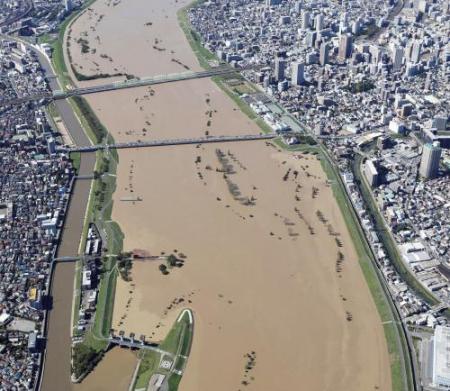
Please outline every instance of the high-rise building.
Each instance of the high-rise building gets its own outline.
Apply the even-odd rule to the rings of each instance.
[[[420,42],[417,41],[413,43],[411,55],[411,60],[413,63],[417,63],[420,61],[421,51],[421,46],[422,46]]]
[[[317,33],[314,31],[310,31],[306,34],[305,39],[305,43],[307,47],[312,48],[315,46],[315,42],[317,37]]]
[[[350,57],[352,52],[352,38],[351,34],[344,34],[340,36],[339,48],[338,57],[343,60]]]
[[[354,21],[352,25],[352,34],[356,35],[360,35],[359,34],[361,30],[361,21],[358,19]]]
[[[266,5],[269,6],[279,5],[281,2],[281,0],[266,0]]]
[[[341,14],[339,29],[339,32],[342,33],[346,31],[348,27],[348,16],[347,12],[345,12]]]
[[[402,65],[403,59],[403,55],[404,53],[403,48],[399,47],[400,46],[395,46],[392,51],[392,60],[394,72],[400,69]]]
[[[320,48],[320,55],[319,62],[321,66],[325,66],[329,61],[329,47],[327,43],[326,42],[322,42]]]
[[[374,64],[378,64],[381,60],[382,56],[382,52],[378,46],[374,45],[370,45],[369,49],[369,53],[371,58],[371,63]]]
[[[324,15],[322,14],[318,14],[315,18],[315,27],[317,32],[318,32],[324,28]]]
[[[376,165],[376,161],[372,159],[368,159],[365,164],[364,171],[366,178],[368,182],[371,187],[376,187],[379,183],[379,174]]]
[[[72,0],[64,0],[64,5],[66,12],[68,12],[72,11],[73,7]]]
[[[309,28],[310,24],[310,12],[304,10],[302,13],[302,21],[301,26],[303,30],[305,30]]]
[[[304,75],[304,64],[300,62],[295,62],[297,63],[292,64],[292,72],[291,81],[293,85],[300,85],[304,84],[305,80]]]
[[[413,43],[414,42],[410,41],[406,44],[405,53],[405,57],[407,61],[409,61],[411,60],[413,47]]]
[[[276,81],[282,81],[285,77],[286,62],[283,58],[277,57],[275,60],[275,74],[274,76]]]
[[[422,177],[426,179],[431,179],[436,177],[438,173],[439,167],[439,163],[441,155],[441,148],[439,142],[434,142],[433,144],[429,143],[425,144],[423,148],[422,155],[419,172]]]

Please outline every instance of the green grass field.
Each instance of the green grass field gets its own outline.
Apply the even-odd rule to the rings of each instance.
[[[166,337],[159,346],[159,348],[170,354],[173,362],[172,367],[174,370],[183,372],[190,352],[193,338],[193,326],[190,322],[188,313],[185,311],[181,319],[177,319]],[[147,387],[152,375],[157,374],[161,374],[166,376],[169,386],[169,391],[177,391],[179,382],[182,376],[178,373],[173,372],[159,367],[162,358],[160,353],[153,351],[140,351],[140,364],[135,383],[132,388],[135,390]],[[165,354],[165,359],[169,358]]]

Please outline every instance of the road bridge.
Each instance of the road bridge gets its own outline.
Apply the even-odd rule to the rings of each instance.
[[[92,173],[91,175],[78,175],[74,177],[75,179],[84,180],[91,180],[95,179],[95,177]]]
[[[260,140],[266,140],[275,138],[278,134],[272,133],[266,134],[243,135],[227,136],[211,136],[194,138],[178,139],[155,140],[151,141],[140,141],[124,143],[106,144],[100,144],[82,147],[59,147],[58,150],[64,152],[91,152],[99,150],[116,149],[152,147],[180,145],[197,144],[213,143],[232,142],[245,141]]]
[[[156,85],[180,81],[229,75],[248,68],[238,69],[234,69],[228,66],[219,66],[211,69],[197,72],[190,71],[186,72],[160,75],[150,77],[136,78],[88,87],[83,87],[65,90],[55,90],[52,92],[44,92],[2,101],[0,99],[0,105],[17,105],[32,101],[47,100],[54,100],[65,99],[71,97],[124,89]]]
[[[53,259],[54,262],[74,262],[79,260],[83,258],[79,256],[61,256],[63,257],[58,257]]]
[[[123,337],[109,337],[108,340],[109,343],[112,344],[133,349],[142,349],[151,350],[163,355],[173,356],[172,354],[161,349],[155,344],[151,344],[144,341],[138,341],[134,339],[131,339]]]

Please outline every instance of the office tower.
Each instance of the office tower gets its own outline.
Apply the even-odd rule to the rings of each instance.
[[[413,42],[411,41],[409,41],[406,46],[405,51],[405,57],[407,61],[410,61],[412,56],[413,44]]]
[[[73,9],[72,0],[64,0],[64,5],[66,12],[70,12]]]
[[[346,31],[348,27],[348,14],[345,12],[341,14],[339,29],[339,32],[342,33]]]
[[[292,65],[292,74],[291,81],[293,85],[300,85],[304,84],[305,81],[304,76],[304,64],[299,62],[297,62]]]
[[[378,46],[372,45],[369,48],[369,52],[371,56],[371,63],[373,64],[377,64],[380,62],[382,53]]]
[[[318,14],[315,19],[315,27],[317,32],[318,32],[324,28],[324,15],[322,14]]]
[[[422,177],[426,179],[431,179],[436,177],[438,173],[440,157],[441,155],[441,148],[439,142],[434,142],[433,144],[429,143],[425,144],[423,148],[422,155],[419,172]]]
[[[320,48],[320,55],[319,62],[321,66],[328,64],[329,60],[329,47],[327,43],[326,42],[322,42]]]
[[[340,36],[339,48],[338,57],[343,60],[350,57],[352,52],[352,38],[351,34],[345,34]]]
[[[317,64],[319,59],[314,51],[313,51],[306,53],[305,61],[307,65],[316,64]]]
[[[280,81],[277,86],[278,92],[283,92],[288,90],[288,81],[286,80],[282,81]]]
[[[359,35],[359,34],[361,30],[361,23],[359,19],[356,19],[352,25],[352,34],[355,35]]]
[[[285,76],[286,62],[283,58],[277,57],[275,60],[275,80],[277,81],[281,81],[283,80]]]
[[[395,46],[392,51],[392,60],[394,72],[400,69],[402,65],[403,59],[403,55],[404,51],[403,48],[399,47],[400,46]]]
[[[317,33],[314,31],[310,31],[306,34],[305,39],[305,43],[307,47],[312,48],[314,47],[316,38],[317,37]]]
[[[279,5],[281,2],[281,0],[266,0],[266,5],[269,6]]]
[[[297,1],[294,6],[294,11],[298,14],[300,14],[302,8],[302,4],[301,1]]]
[[[406,65],[405,76],[408,77],[413,77],[417,75],[419,70],[417,64],[411,63],[412,62],[407,62]]]
[[[421,43],[417,41],[413,43],[411,55],[411,60],[413,63],[417,63],[420,61],[421,51]]]
[[[310,12],[306,11],[303,11],[302,14],[302,21],[301,26],[302,24],[302,29],[305,30],[309,28],[310,24]]]
[[[379,175],[376,164],[376,161],[372,159],[368,159],[365,164],[364,171],[367,181],[371,187],[376,187],[379,183]]]

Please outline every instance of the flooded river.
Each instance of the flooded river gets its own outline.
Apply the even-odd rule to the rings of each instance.
[[[197,146],[182,146],[120,151],[113,215],[125,234],[125,250],[142,249],[154,255],[184,253],[184,267],[171,269],[165,277],[159,270],[159,262],[134,262],[131,283],[118,280],[113,322],[114,329],[146,335],[156,341],[163,339],[175,317],[183,307],[191,307],[196,318],[192,352],[180,386],[181,391],[279,390],[288,389],[356,391],[365,390],[390,390],[390,364],[381,322],[360,268],[350,237],[319,162],[315,156],[287,153],[264,141]],[[177,22],[176,12],[187,0],[97,0],[66,33],[76,71],[88,75],[99,73],[125,73],[141,77],[200,68]],[[204,79],[91,95],[87,99],[101,120],[117,141],[210,135],[256,133],[260,131],[211,80]],[[110,351],[105,359],[81,385],[80,390],[105,390],[105,373],[114,373],[116,381],[109,389],[125,390],[133,370],[132,359],[127,352],[120,358]],[[68,364],[56,363],[51,376],[63,379]],[[70,323],[70,308],[66,308],[67,317],[59,324]],[[139,197],[141,202],[123,202],[128,197]],[[70,388],[53,388],[48,381],[46,390]],[[83,52],[79,41],[88,46]],[[118,360],[124,363],[119,372]]]

